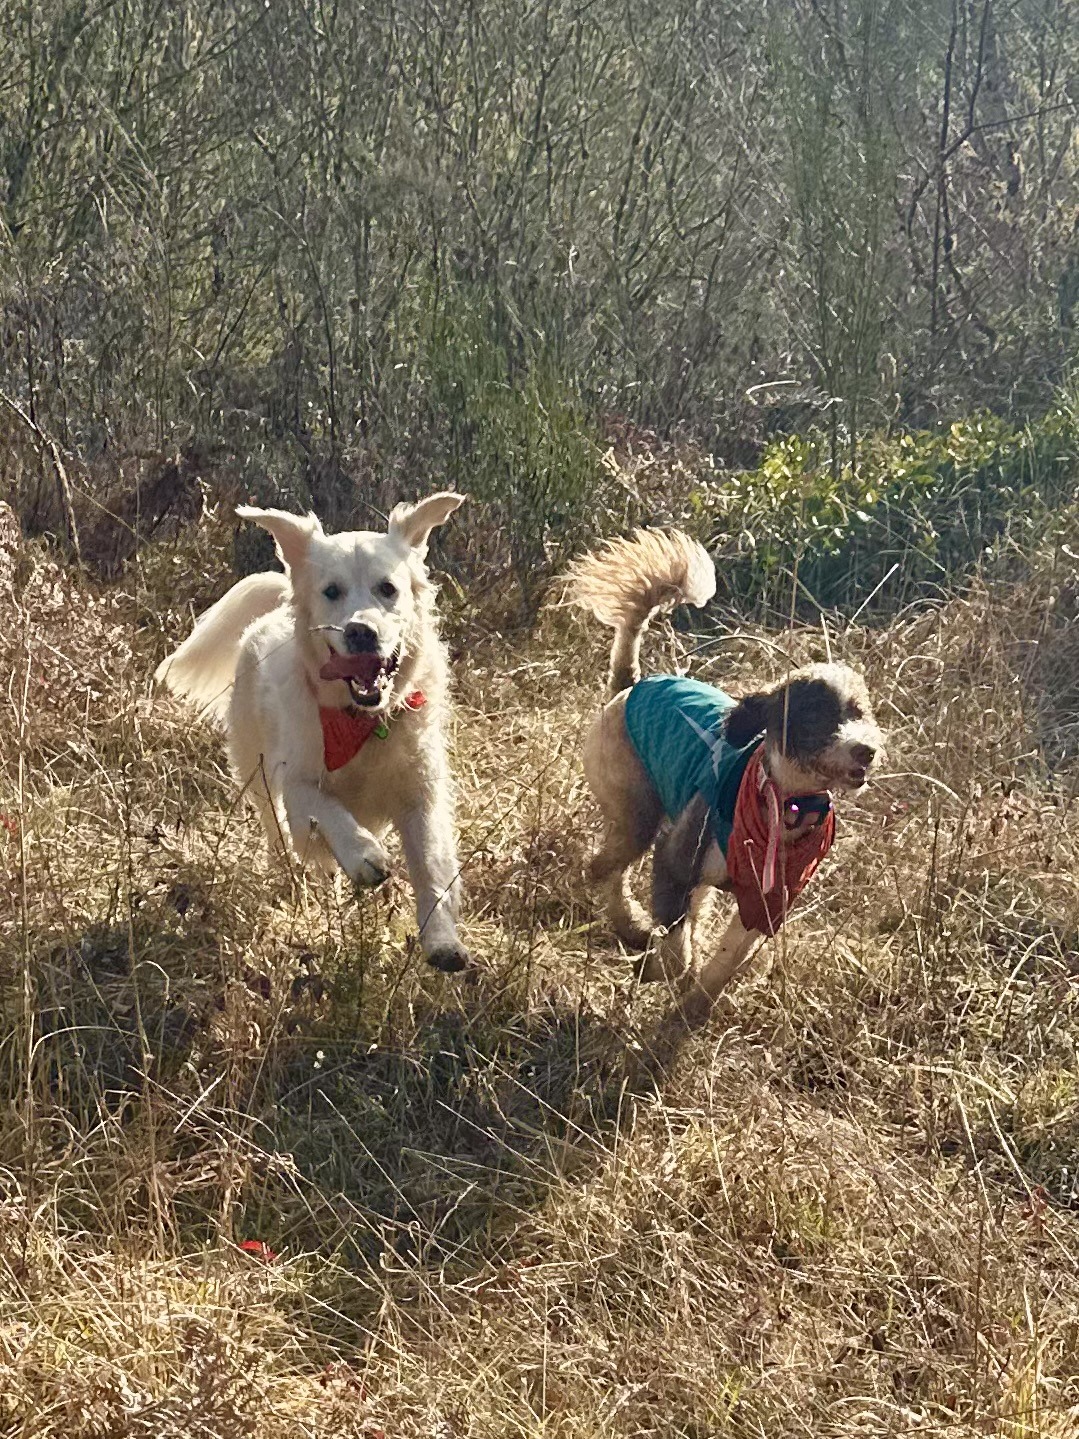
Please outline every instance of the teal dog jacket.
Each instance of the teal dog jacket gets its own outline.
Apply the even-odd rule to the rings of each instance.
[[[760,741],[759,734],[741,749],[727,743],[723,733],[724,721],[737,701],[707,683],[683,677],[656,676],[641,680],[631,690],[626,702],[625,721],[629,737],[671,820],[676,820],[696,793],[700,793],[708,805],[713,831],[723,853],[727,853],[739,787],[747,766]]]

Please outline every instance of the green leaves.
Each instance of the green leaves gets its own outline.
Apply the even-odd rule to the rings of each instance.
[[[449,471],[458,484],[494,510],[499,517],[527,618],[534,616],[546,579],[559,559],[579,539],[586,510],[594,502],[600,457],[584,404],[560,368],[554,348],[536,333],[523,334],[505,308],[487,294],[477,292],[445,308],[429,353],[431,394],[450,444]]]
[[[821,605],[856,610],[879,585],[874,604],[888,609],[968,570],[1006,533],[1026,529],[1066,496],[1074,482],[1079,446],[1079,423],[1063,401],[1036,425],[1019,429],[990,413],[976,413],[943,429],[870,434],[848,449],[855,457],[834,468],[829,462],[831,436],[820,432],[785,437],[770,444],[756,470],[742,472],[723,488],[712,518],[723,533],[737,536],[738,553],[726,574],[734,592],[742,598],[780,604],[794,570]]]

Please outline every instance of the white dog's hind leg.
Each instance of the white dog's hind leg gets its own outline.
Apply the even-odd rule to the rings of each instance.
[[[328,846],[337,862],[354,885],[367,888],[380,886],[390,873],[390,861],[379,841],[368,831],[334,798],[322,792],[314,782],[293,779],[282,786],[282,794],[286,816],[294,847],[302,858],[311,848],[313,827]]]
[[[427,802],[410,811],[399,820],[398,825],[416,898],[420,945],[427,960],[434,967],[445,972],[458,972],[469,965],[469,954],[458,939],[456,925],[458,895],[460,886],[458,862],[453,837],[452,820],[443,803]]]

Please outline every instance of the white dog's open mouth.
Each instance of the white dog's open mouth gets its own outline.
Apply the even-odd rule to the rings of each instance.
[[[390,688],[399,663],[399,651],[389,656],[382,656],[371,651],[354,654],[333,654],[320,668],[320,678],[326,681],[343,680],[348,686],[353,703],[362,707],[375,707],[383,702]]]

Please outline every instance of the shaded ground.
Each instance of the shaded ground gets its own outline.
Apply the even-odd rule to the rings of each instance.
[[[124,594],[95,593],[32,549],[0,579],[4,673],[0,802],[2,1032],[0,1154],[0,1432],[29,1436],[452,1435],[1074,1435],[1079,1413],[1077,926],[1072,621],[1048,560],[1006,591],[976,590],[879,630],[831,635],[833,653],[865,667],[892,741],[885,777],[865,800],[843,807],[837,851],[796,922],[722,1001],[658,1090],[624,1091],[622,1058],[663,1012],[663,995],[637,992],[580,876],[596,832],[579,776],[577,735],[598,694],[603,641],[555,611],[528,644],[504,637],[492,612],[449,605],[459,699],[455,741],[468,898],[466,930],[481,967],[470,985],[432,975],[409,950],[410,897],[401,883],[357,906],[321,883],[304,887],[265,872],[253,821],[236,805],[217,741],[171,706],[150,706],[146,680],[169,634],[183,630],[176,575],[200,602],[225,576],[224,542],[211,516],[180,554],[159,546]],[[698,654],[693,670],[738,687],[783,662],[744,633]],[[653,664],[687,653],[693,638],[666,630],[650,640]],[[820,632],[775,636],[800,659],[822,652]],[[270,1245],[274,1263],[236,1249],[243,1239]]]

